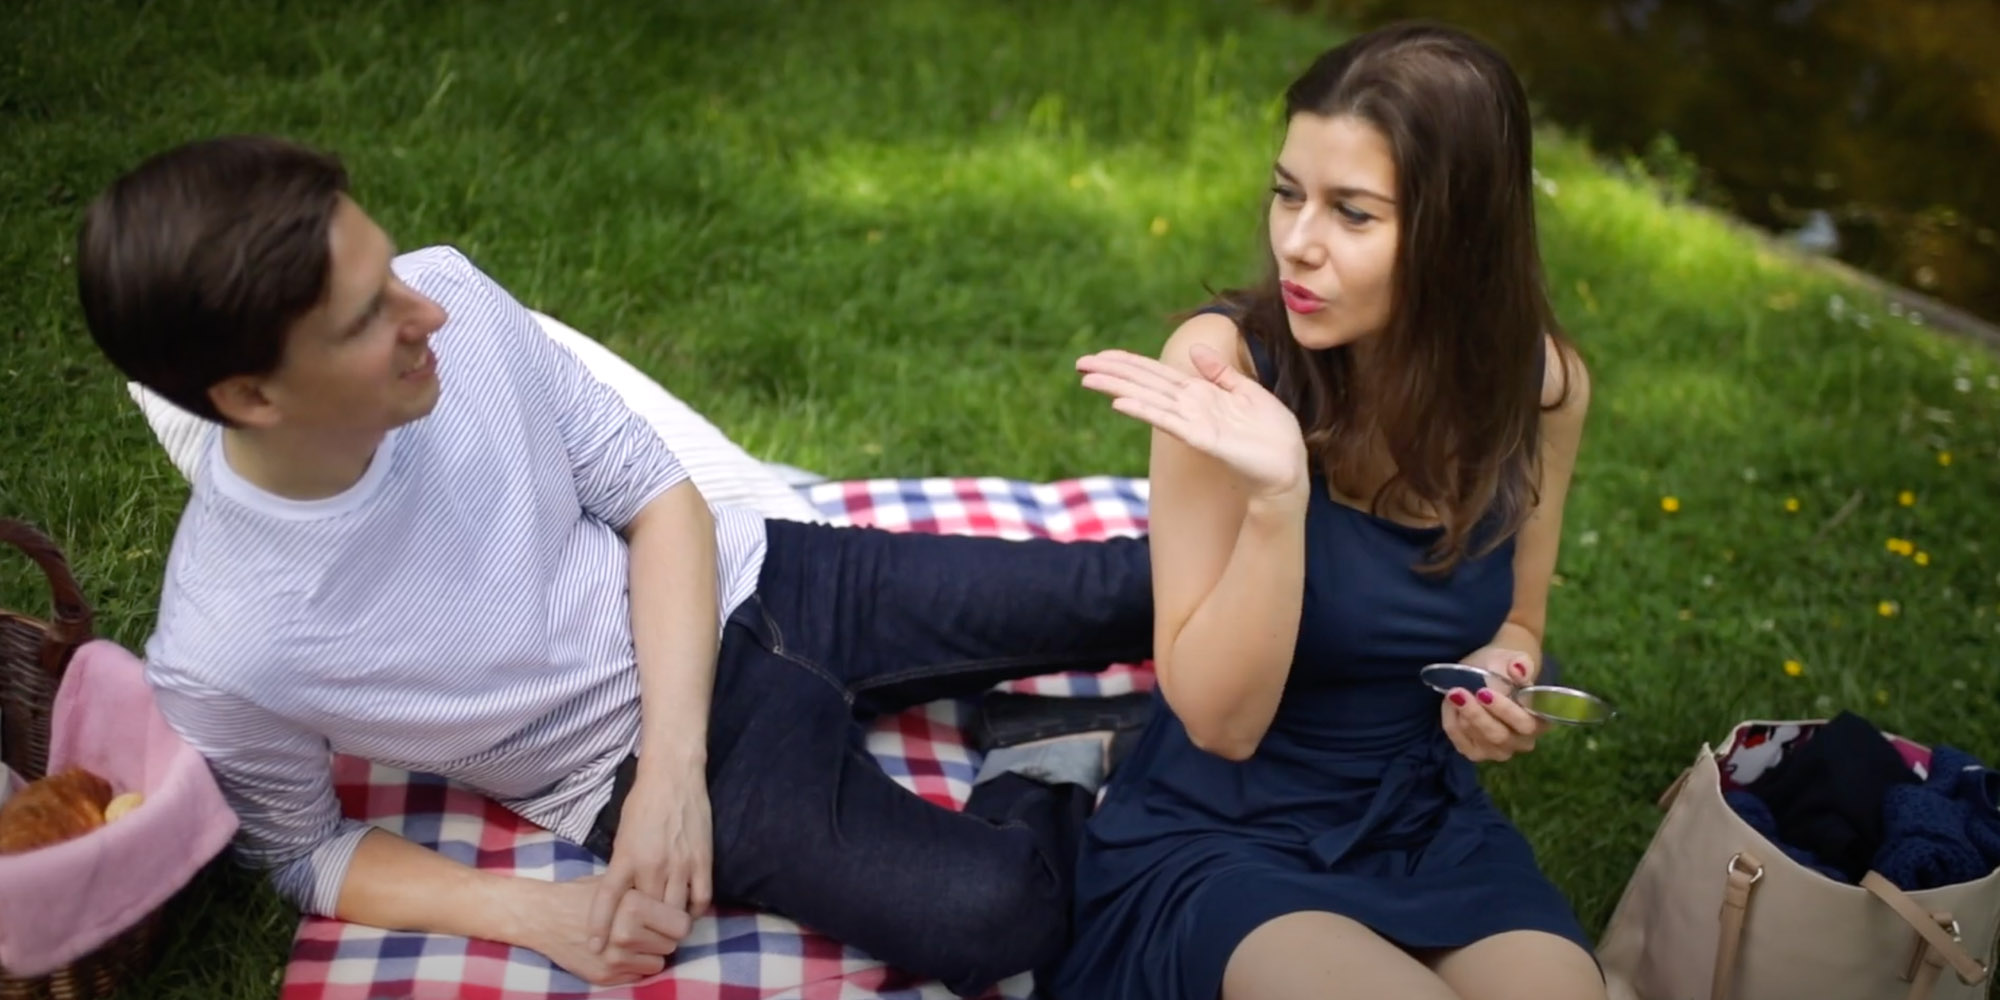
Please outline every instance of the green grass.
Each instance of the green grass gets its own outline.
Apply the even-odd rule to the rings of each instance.
[[[69,258],[80,206],[118,171],[170,143],[227,130],[278,131],[342,151],[356,175],[360,200],[407,246],[456,243],[525,301],[599,337],[683,396],[755,453],[841,476],[985,474],[1032,478],[1144,471],[1144,432],[1074,386],[1073,356],[1103,346],[1155,350],[1172,314],[1255,269],[1260,205],[1282,84],[1338,32],[1239,2],[957,4],[934,0],[867,3],[265,4],[239,0],[26,0],[1,25],[0,232],[0,512],[41,523],[67,547],[110,635],[136,648],[146,636],[183,487],[81,331]],[[1850,707],[1909,735],[2000,758],[1994,655],[2000,596],[1988,525],[2000,499],[2000,370],[1990,355],[1895,319],[1867,295],[1762,252],[1738,234],[1602,171],[1585,148],[1551,135],[1541,145],[1543,239],[1559,313],[1595,368],[1596,402],[1571,504],[1549,638],[1576,680],[1618,700],[1625,719],[1595,734],[1568,733],[1487,776],[1592,929],[1600,927],[1657,820],[1652,799],[1704,742],[1741,718],[1817,716]],[[176,909],[171,954],[134,996],[236,998],[273,994],[292,922],[246,875],[217,869]],[[0,562],[0,606],[40,608],[45,598],[19,560]],[[1913,539],[1929,565],[1885,550],[1889,537]]]

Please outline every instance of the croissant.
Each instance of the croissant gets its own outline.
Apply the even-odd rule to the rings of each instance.
[[[104,823],[104,810],[113,797],[113,789],[104,779],[84,769],[73,767],[27,785],[0,806],[0,854],[22,853],[84,835]]]

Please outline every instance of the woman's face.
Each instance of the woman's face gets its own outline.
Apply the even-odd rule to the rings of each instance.
[[[1398,245],[1397,175],[1388,142],[1373,126],[1353,116],[1327,117],[1302,112],[1291,118],[1275,168],[1269,223],[1271,243],[1292,335],[1304,348],[1319,350],[1354,343],[1376,334],[1387,325],[1392,301],[1392,281]]]

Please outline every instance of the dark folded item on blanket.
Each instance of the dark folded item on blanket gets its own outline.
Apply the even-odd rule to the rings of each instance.
[[[1145,691],[1113,696],[1071,697],[992,691],[983,696],[968,729],[969,743],[980,753],[1036,741],[1093,732],[1113,732],[1108,765],[1115,771],[1142,733],[1153,712],[1153,695]]]
[[[1921,784],[1896,786],[1888,790],[1882,808],[1886,841],[1873,859],[1874,869],[1907,892],[1978,880],[2000,867],[2000,778],[1967,753],[1948,746],[1934,748],[1929,779]]]
[[[1749,788],[1769,807],[1782,844],[1805,851],[1843,873],[1846,881],[1856,882],[1868,871],[1885,838],[1883,817],[1886,793],[1900,785],[1914,785],[1919,780],[1876,726],[1853,712],[1842,712]]]

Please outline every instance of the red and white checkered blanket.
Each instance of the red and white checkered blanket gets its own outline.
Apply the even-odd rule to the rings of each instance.
[[[939,984],[914,979],[783,918],[726,908],[699,922],[664,975],[633,986],[595,990],[529,951],[456,937],[383,931],[313,916],[301,921],[283,983],[283,1000],[359,1000],[363,998],[453,998],[457,1000],[507,1000],[586,996],[608,1000],[750,1000],[756,998],[927,1000],[951,997]],[[1141,480],[1100,477],[1041,484],[983,478],[829,482],[802,489],[824,516],[837,523],[867,524],[893,530],[1075,540],[1139,534],[1145,530],[1146,484]],[[346,812],[484,869],[535,878],[567,880],[600,870],[595,858],[476,795],[441,780],[342,758],[336,761],[337,790]],[[875,725],[868,746],[891,776],[932,802],[962,808],[977,764],[961,735],[968,704],[946,701],[914,709]],[[1119,666],[1102,674],[1039,677],[1011,687],[1048,694],[1117,694],[1151,687],[1151,673],[1144,666]],[[1024,974],[999,985],[992,998],[1026,1000],[1032,985]]]

